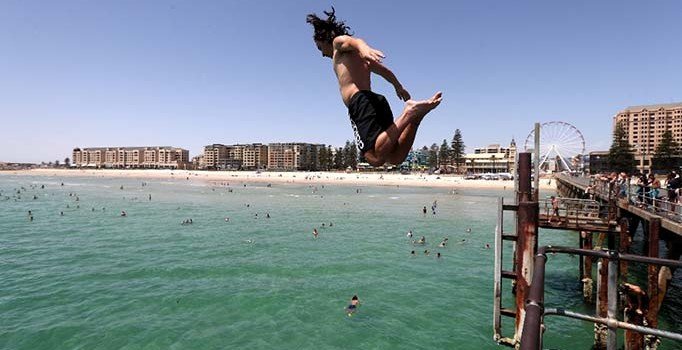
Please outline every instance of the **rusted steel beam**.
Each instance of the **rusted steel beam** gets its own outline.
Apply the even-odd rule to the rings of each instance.
[[[657,301],[659,296],[658,283],[658,279],[659,267],[654,265],[648,265],[648,286],[649,306],[647,315],[648,327],[657,328],[658,324],[658,306]],[[659,235],[661,224],[660,218],[652,218],[649,223],[649,228],[648,257],[659,258]]]
[[[628,252],[630,245],[630,237],[628,229],[629,223],[627,218],[622,218],[619,223],[620,227],[620,232],[619,253],[624,254]],[[627,282],[628,268],[628,263],[624,260],[620,260],[620,265],[619,269],[620,271],[621,283]]]
[[[584,277],[584,263],[585,257],[581,255],[579,257],[579,277],[581,281]],[[579,247],[580,249],[584,249],[584,245],[585,241],[586,231],[579,231],[578,236],[579,243]]]
[[[582,275],[583,289],[583,296],[585,301],[589,302],[593,302],[593,285],[592,272],[593,258],[590,256],[584,256],[584,274]],[[584,237],[582,234],[584,241],[584,249],[588,250],[592,250],[592,244],[593,236],[592,232],[587,231],[583,231],[585,233]]]
[[[608,313],[608,263],[606,259],[602,258],[598,263],[598,278],[597,299],[596,312],[598,317],[606,318]],[[604,324],[595,323],[594,326],[595,335],[594,342],[594,349],[599,350],[607,349],[607,328]]]
[[[625,322],[639,326],[644,326],[644,315],[646,311],[646,303],[645,305],[646,293],[638,286],[633,284],[625,283],[621,286],[625,296],[625,309],[624,307]],[[625,350],[641,350],[644,346],[644,337],[641,333],[631,330],[626,329],[624,333],[624,340]]]
[[[607,317],[607,290],[608,286],[607,283],[608,267],[606,259],[600,259],[598,266],[598,285],[597,308],[596,310],[599,317]]]
[[[518,154],[518,182],[517,203],[524,202],[528,202],[532,200],[531,177],[531,154],[527,152],[522,152]]]
[[[517,310],[516,315],[516,339],[520,339],[522,329],[521,328],[522,321],[525,315],[525,304],[533,272],[533,256],[537,248],[537,217],[538,207],[537,202],[519,202],[517,234],[518,233],[516,244],[517,249],[515,258],[516,266],[516,306]]]
[[[516,275],[515,293],[516,303],[515,334],[515,340],[520,340],[522,331],[521,325],[525,315],[525,303],[528,293],[533,271],[533,256],[537,250],[538,202],[532,202],[531,182],[530,178],[531,172],[530,152],[518,153],[518,158],[519,184],[517,196],[517,202],[518,208],[517,213],[516,228],[517,236],[515,253],[514,258],[514,271]]]

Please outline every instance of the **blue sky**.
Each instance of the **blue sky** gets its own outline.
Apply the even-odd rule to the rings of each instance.
[[[613,114],[630,105],[682,102],[682,28],[679,17],[682,7],[681,1],[340,1],[332,2],[312,1],[53,1],[3,0],[0,9],[0,161],[52,161],[70,156],[72,147],[166,145],[188,148],[193,157],[207,144],[299,141],[340,145],[353,137],[347,114],[339,95],[330,60],[322,57],[311,41],[312,29],[305,21],[305,14],[335,6],[339,18],[346,20],[356,35],[387,54],[386,62],[414,98],[425,98],[442,89],[444,103],[424,120],[417,136],[415,147],[450,140],[456,128],[461,129],[467,149],[495,143],[507,144],[513,136],[521,145],[535,122],[559,120],[571,123],[584,133],[588,151],[609,148]],[[390,85],[375,76],[372,89],[389,97],[395,115],[403,108]]]

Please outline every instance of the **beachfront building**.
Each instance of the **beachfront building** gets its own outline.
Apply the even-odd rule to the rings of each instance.
[[[493,144],[486,147],[479,148],[475,148],[473,152],[465,155],[463,167],[466,173],[514,173],[515,169],[515,160],[517,151],[515,141],[513,138],[509,147],[505,148],[498,144]]]
[[[201,169],[222,170],[262,169],[267,166],[267,150],[268,146],[260,143],[255,143],[251,144],[237,144],[233,145],[213,144],[204,147],[203,161],[200,167]]]
[[[662,134],[667,130],[671,131],[674,140],[680,145],[682,145],[682,102],[678,103],[635,106],[628,107],[624,110],[617,113],[613,118],[613,124],[614,128],[619,124],[625,132],[629,144],[633,147],[638,170],[644,172],[648,172],[650,168],[651,159],[662,138]]]
[[[181,148],[166,146],[147,146],[145,147],[104,147],[82,148],[74,148],[72,154],[72,167],[109,168],[160,168],[185,169],[189,162],[189,151]]]
[[[236,145],[240,147],[241,153],[242,165],[243,169],[261,169],[267,167],[268,147],[269,146],[258,143],[252,143],[254,144]]]
[[[221,170],[238,170],[241,166],[241,160],[236,158],[234,148],[232,145],[215,144],[204,146],[202,161],[199,167],[200,169]]]
[[[319,160],[318,158],[319,150],[326,145],[303,143],[268,143],[267,158],[268,161],[267,166],[268,170],[315,170],[319,169]]]

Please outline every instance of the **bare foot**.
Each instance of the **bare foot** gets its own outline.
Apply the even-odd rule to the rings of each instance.
[[[405,105],[404,113],[409,119],[411,123],[419,124],[426,114],[438,106],[442,100],[442,92],[437,92],[434,96],[429,99],[417,101],[413,100],[408,100]]]

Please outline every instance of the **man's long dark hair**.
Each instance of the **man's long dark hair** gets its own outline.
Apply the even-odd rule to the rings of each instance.
[[[342,35],[353,35],[349,33],[350,28],[346,26],[344,21],[337,20],[335,14],[335,10],[332,6],[331,12],[323,11],[324,14],[327,15],[327,19],[323,20],[314,13],[307,15],[306,22],[311,24],[314,28],[314,40],[323,42],[331,43],[335,37]]]

